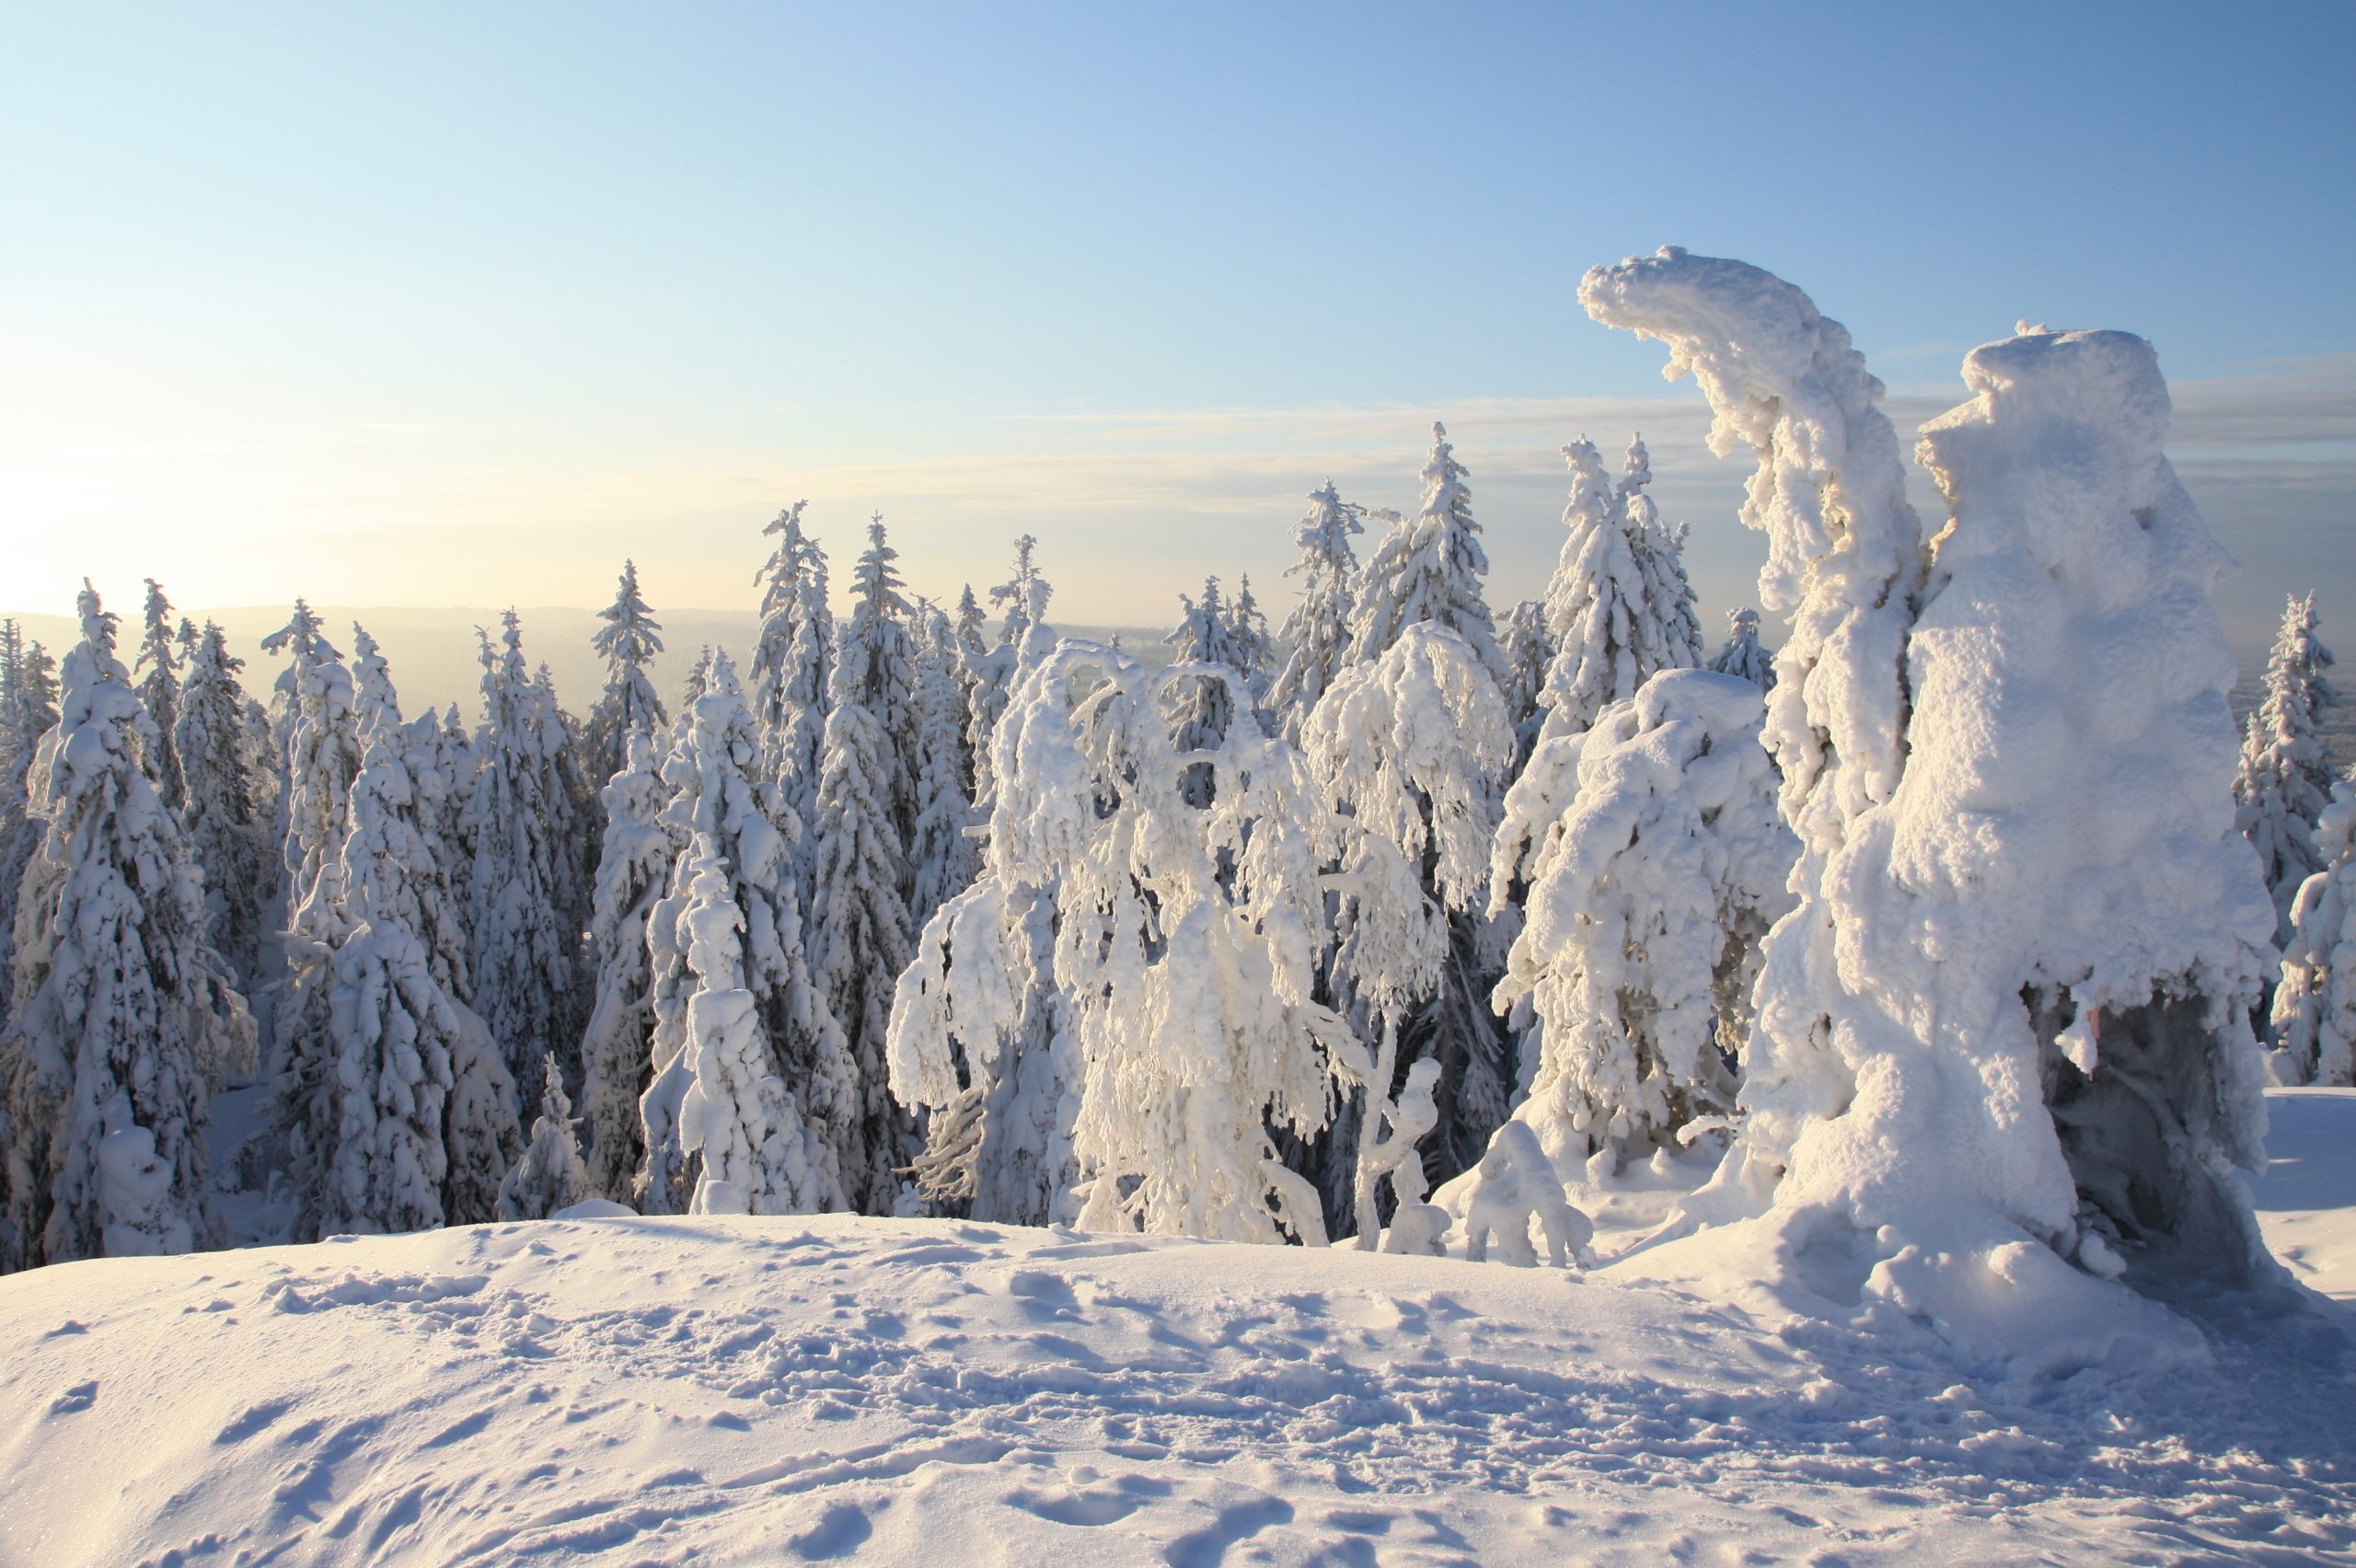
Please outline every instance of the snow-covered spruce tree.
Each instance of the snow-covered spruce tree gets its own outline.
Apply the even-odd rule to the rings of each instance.
[[[815,826],[816,865],[809,919],[812,977],[822,1005],[837,1023],[857,1082],[851,1115],[829,1122],[825,1130],[835,1147],[846,1200],[854,1210],[880,1214],[895,1212],[902,1182],[896,1171],[907,1167],[917,1152],[914,1126],[889,1095],[885,1043],[895,984],[909,955],[912,926],[900,890],[906,876],[906,858],[893,816],[890,794],[894,751],[884,727],[856,694],[871,682],[864,665],[876,649],[856,634],[845,637],[828,717]]]
[[[1184,614],[1178,627],[1164,639],[1176,662],[1215,666],[1218,672],[1174,686],[1172,709],[1167,716],[1174,745],[1181,753],[1217,749],[1236,718],[1233,693],[1250,689],[1230,607],[1222,598],[1217,576],[1207,577],[1200,601],[1180,594]],[[1207,807],[1214,774],[1207,762],[1189,769],[1184,788],[1190,806]],[[1247,716],[1252,709],[1248,699],[1243,709]]]
[[[2276,943],[2286,948],[2291,940],[2291,906],[2302,885],[2324,862],[2314,842],[2315,828],[2333,787],[2329,759],[2318,730],[2321,712],[2339,700],[2325,674],[2336,661],[2317,638],[2313,594],[2289,599],[2266,670],[2263,700],[2246,726],[2234,790],[2242,832],[2258,851],[2277,914]]]
[[[968,743],[975,760],[974,800],[987,814],[994,797],[995,730],[1017,684],[1055,646],[1056,638],[1044,618],[1054,588],[1036,567],[1034,537],[1026,534],[1014,540],[1013,573],[1008,582],[989,590],[991,603],[1005,606],[999,640],[986,653],[968,662],[973,683],[969,698]]]
[[[306,1055],[319,1056],[333,1030],[333,956],[349,928],[341,882],[343,842],[350,829],[351,790],[361,763],[355,686],[351,671],[323,640],[312,638],[313,655],[289,667],[298,677],[294,709],[286,717],[283,795],[286,805],[282,860],[284,911],[282,942],[288,969],[271,1020],[271,1077],[286,1085]],[[282,1102],[281,1119],[293,1114]]]
[[[1299,727],[1350,654],[1356,619],[1355,590],[1358,568],[1350,537],[1363,532],[1364,509],[1343,502],[1331,480],[1309,496],[1309,510],[1292,531],[1299,559],[1286,574],[1300,578],[1301,599],[1286,619],[1282,631],[1291,649],[1270,690],[1267,700],[1288,739],[1297,739]]]
[[[1532,1079],[1513,1117],[1530,1127],[1564,1182],[1578,1180],[1591,1156],[1609,1149],[1616,1163],[1675,1144],[1687,1123],[1735,1112],[1733,1066],[1750,1032],[1750,996],[1766,931],[1793,904],[1784,885],[1798,847],[1778,814],[1773,765],[1758,740],[1763,701],[1755,685],[1711,672],[1675,669],[1653,675],[1633,699],[1607,708],[1585,733],[1544,741],[1507,795],[1490,878],[1493,900],[1517,880],[1528,885],[1524,924],[1494,1000],[1501,1012],[1527,998],[1532,1027],[1521,1048]]]
[[[1776,679],[1773,655],[1759,642],[1759,611],[1744,606],[1728,613],[1729,628],[1727,640],[1707,665],[1713,671],[1748,680],[1765,692],[1773,692]]]
[[[699,653],[689,668],[682,686],[681,708],[689,707],[708,690],[710,668],[714,650],[710,644],[707,643],[700,646]]]
[[[1511,679],[1496,642],[1493,617],[1481,590],[1489,565],[1479,537],[1481,527],[1472,515],[1467,470],[1456,461],[1443,425],[1434,422],[1434,448],[1422,472],[1423,502],[1417,515],[1395,524],[1367,567],[1358,585],[1356,626],[1349,657],[1355,662],[1380,659],[1410,626],[1430,620],[1457,631],[1500,690]]]
[[[506,1173],[498,1195],[497,1217],[503,1222],[544,1219],[595,1195],[580,1148],[571,1105],[564,1093],[560,1076],[552,1058],[547,1065],[539,1112],[522,1154]]]
[[[699,1170],[689,1213],[808,1214],[838,1205],[840,1192],[833,1149],[780,1073],[762,1027],[760,1000],[747,986],[742,938],[746,923],[710,836],[699,833],[687,864],[687,896],[676,920],[689,981],[683,1009],[684,1037],[679,1056],[687,1087],[677,1110],[681,1155]]]
[[[45,824],[31,811],[33,786],[30,773],[40,739],[58,721],[53,662],[38,641],[27,642],[14,619],[0,624],[0,1027],[5,1027],[13,1003],[14,919],[18,890],[45,835]]]
[[[1687,532],[1682,524],[1672,528],[1660,520],[1656,504],[1645,491],[1652,478],[1646,445],[1637,434],[1625,454],[1623,475],[1615,490],[1617,507],[1624,518],[1631,548],[1646,589],[1646,612],[1642,624],[1648,639],[1641,653],[1647,675],[1660,669],[1692,668],[1701,665],[1704,649],[1694,594],[1681,560]]]
[[[583,769],[593,785],[600,790],[625,765],[629,734],[659,735],[669,720],[648,673],[648,664],[664,648],[659,635],[661,628],[641,594],[634,561],[626,559],[614,602],[598,615],[604,624],[593,637],[593,649],[606,663],[607,680],[592,712],[582,742]]]
[[[1502,690],[1510,718],[1525,749],[1536,740],[1536,731],[1545,716],[1538,702],[1555,655],[1554,640],[1546,622],[1545,605],[1540,600],[1523,599],[1507,614],[1498,642],[1508,670],[1508,679]]]
[[[1060,913],[1053,964],[1083,1077],[1069,1135],[1080,1227],[1263,1241],[1325,1239],[1317,1193],[1276,1158],[1270,1127],[1313,1133],[1329,1113],[1336,1075],[1365,1078],[1372,1067],[1343,1020],[1311,998],[1322,902],[1314,825],[1327,819],[1297,754],[1253,725],[1232,724],[1208,760],[1216,772],[1209,810],[1189,807],[1182,792],[1184,770],[1206,758],[1172,746],[1163,714],[1173,685],[1207,676],[1241,682],[1230,669],[1182,663],[1157,676],[1108,649],[1068,641],[1029,671],[997,736],[1002,790],[984,881],[939,913],[903,983],[893,1040],[895,1092],[941,1114],[996,1098],[983,1085],[992,1069],[1022,1068],[976,1048],[1003,1026],[1025,978],[996,940],[1005,923],[989,906],[1014,885],[1054,889]],[[996,1133],[986,1115],[968,1134],[986,1160]],[[1018,1109],[1017,1123],[1056,1116],[1036,1102]],[[1072,685],[1085,671],[1100,683],[1075,703]],[[1034,1078],[1031,1091],[1060,1096],[1058,1084]]]
[[[298,596],[287,625],[261,639],[261,650],[274,656],[284,652],[289,661],[274,680],[269,712],[273,746],[283,755],[301,707],[301,687],[304,673],[320,662],[341,663],[341,655],[322,634],[323,622]]]
[[[243,992],[252,994],[258,977],[261,936],[270,919],[269,902],[276,882],[274,860],[246,745],[245,695],[236,677],[245,663],[230,653],[222,628],[208,620],[189,662],[186,685],[180,698],[175,745],[184,772],[185,800],[182,815],[192,854],[203,873],[207,932],[214,948],[227,962]]]
[[[1277,672],[1276,664],[1276,643],[1265,615],[1253,596],[1248,572],[1240,575],[1238,590],[1229,607],[1230,640],[1234,650],[1235,666],[1243,676],[1253,696],[1253,708],[1265,708],[1266,695]]]
[[[604,790],[606,828],[589,929],[589,959],[595,966],[593,1003],[582,1050],[583,1080],[582,1106],[589,1185],[595,1195],[628,1203],[643,1154],[639,1103],[651,1074],[653,1014],[650,988],[648,920],[665,891],[683,844],[666,829],[661,815],[669,796],[653,739],[635,730],[625,734],[625,759]]]
[[[1513,760],[1515,742],[1501,696],[1463,636],[1442,624],[1412,624],[1379,660],[1348,664],[1338,674],[1301,732],[1307,767],[1329,810],[1347,821],[1331,879],[1339,896],[1333,921],[1332,992],[1368,1034],[1397,1033],[1397,1073],[1426,1058],[1439,1064],[1438,1120],[1427,1154],[1445,1180],[1473,1160],[1507,1112],[1509,1083],[1488,996],[1495,979],[1478,945],[1505,771]],[[1356,1169],[1359,1152],[1354,1141],[1330,1151],[1334,1174]],[[1371,1085],[1370,1103],[1394,1096],[1396,1078]]]
[[[84,639],[65,658],[58,723],[41,739],[29,771],[44,841],[21,886],[16,915],[12,1014],[0,1038],[9,1139],[5,1174],[8,1225],[24,1264],[184,1251],[217,1243],[220,1232],[210,1201],[205,1136],[211,1090],[226,1071],[248,1069],[255,1038],[245,1004],[206,937],[201,878],[181,829],[143,763],[155,754],[151,722],[115,652],[116,623],[87,583],[78,600]]]
[[[2245,1281],[2267,1266],[2234,1166],[2255,1163],[2263,1119],[2258,1054],[2246,1028],[2271,912],[2230,816],[2232,661],[2207,594],[2224,561],[2162,454],[2170,404],[2149,344],[2126,333],[2029,331],[1967,356],[1971,401],[1924,427],[1923,455],[1953,510],[1927,589],[1879,390],[1842,331],[1790,286],[1748,266],[1669,252],[1588,274],[1581,298],[1597,318],[1665,340],[1713,398],[1717,444],[1747,434],[1761,455],[1745,516],[1771,533],[1767,598],[1799,607],[1768,727],[1784,768],[1785,813],[1803,837],[1796,910],[1769,938],[1740,1134],[1688,1220],[1767,1210],[1754,1237],[1784,1262],[1756,1264],[1794,1280],[1838,1257],[1866,1298],[1928,1320],[1963,1344],[2024,1367],[2101,1359],[2127,1342],[2189,1348],[2193,1331],[2089,1276],[2161,1279],[2188,1270]],[[2166,645],[2162,663],[2129,651]]]
[[[814,817],[824,728],[835,660],[836,631],[828,599],[828,573],[826,554],[803,531],[802,518],[807,502],[797,502],[765,526],[764,536],[778,536],[779,545],[756,578],[763,583],[760,628],[750,667],[753,716],[760,732],[761,758],[758,778],[789,807],[793,819],[805,824]],[[807,900],[808,846],[791,845],[798,882]],[[702,692],[692,689],[685,700],[691,704]]]
[[[1564,521],[1568,533],[1545,596],[1548,634],[1556,651],[1539,697],[1541,722],[1526,743],[1580,733],[1611,704],[1630,699],[1652,672],[1662,640],[1653,622],[1649,590],[1636,556],[1622,497],[1615,492],[1593,444],[1583,438],[1561,449],[1572,478]]]
[[[916,645],[911,630],[912,607],[901,591],[904,585],[895,564],[898,552],[890,547],[880,512],[871,519],[868,548],[855,567],[850,617],[842,626],[828,708],[848,700],[863,708],[879,727],[884,749],[875,760],[884,771],[874,779],[901,846],[907,845],[921,805],[917,772]],[[904,901],[911,890],[904,858],[900,891]]]
[[[661,814],[662,827],[680,846],[664,897],[648,912],[651,1080],[640,1102],[644,1165],[635,1184],[641,1213],[687,1212],[699,1179],[681,1107],[697,1081],[691,1003],[700,986],[750,991],[756,1010],[754,1026],[771,1063],[765,1075],[781,1080],[809,1126],[843,1127],[858,1114],[858,1083],[837,1026],[811,983],[789,845],[804,838],[796,821],[772,822],[754,779],[762,755],[757,732],[731,661],[716,651],[706,672],[708,690],[676,718],[662,778],[672,797]],[[687,917],[705,849],[714,854],[722,894],[738,912],[742,962],[728,984],[695,966],[693,924]],[[843,1208],[843,1183],[822,1136],[826,1158],[813,1172],[776,1190],[812,1209]],[[735,1113],[740,1124],[754,1125],[770,1114],[766,1089]]]
[[[967,711],[961,644],[945,614],[928,603],[918,617],[916,756],[918,810],[907,853],[911,874],[908,911],[911,930],[920,928],[935,909],[971,884],[979,870],[978,847],[971,831],[976,822],[968,790],[973,772],[964,728]]]
[[[145,761],[167,805],[178,812],[185,802],[185,781],[176,737],[181,693],[179,656],[174,642],[170,603],[156,579],[145,579],[143,638],[133,665],[134,676],[144,671],[136,689],[149,716],[155,751]]]
[[[2278,1045],[2273,1075],[2284,1081],[2338,1087],[2356,1086],[2356,780],[2337,784],[2314,838],[2321,868],[2302,885],[2292,906],[2292,937],[2287,945],[2272,1005],[2272,1022]]]
[[[580,1039],[575,1003],[578,932],[573,802],[561,752],[563,738],[544,689],[526,674],[517,616],[504,613],[500,649],[480,631],[483,716],[474,746],[479,759],[466,828],[472,846],[470,975],[474,997],[517,1086],[530,1085],[533,1101],[522,1112],[535,1114],[545,1058],[571,1056]]]

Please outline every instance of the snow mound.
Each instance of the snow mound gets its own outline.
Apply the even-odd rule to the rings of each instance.
[[[0,1561],[7,1563],[672,1562],[1485,1563],[1715,1562],[2311,1561],[2356,1549],[2356,1412],[2332,1336],[2260,1323],[2191,1372],[2005,1383],[1969,1377],[1935,1336],[1900,1325],[1874,1338],[1586,1274],[1414,1257],[876,1218],[623,1217],[549,1221],[189,1257],[67,1264],[0,1280],[0,1331],[14,1349],[0,1377]]]

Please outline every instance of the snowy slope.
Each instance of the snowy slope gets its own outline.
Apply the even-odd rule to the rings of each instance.
[[[65,1264],[0,1280],[0,1563],[745,1562],[1312,1563],[2356,1561],[2356,1376],[2325,1315],[2212,1311],[2213,1365],[2191,1372],[2011,1384],[1970,1380],[1929,1335],[1869,1338],[1611,1278],[1345,1251],[1094,1238],[1061,1231],[875,1219],[621,1219],[482,1228],[183,1258]],[[2356,1092],[2291,1091],[2275,1099],[2277,1166],[2261,1194],[2271,1239],[2315,1284],[2356,1299]]]

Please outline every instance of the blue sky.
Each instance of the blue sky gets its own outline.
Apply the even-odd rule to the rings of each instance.
[[[2245,571],[2228,610],[2245,621],[2322,548],[2324,590],[2356,589],[2349,518],[2356,515],[2355,6],[821,6],[427,5],[352,6],[11,6],[0,72],[0,537],[16,559],[0,608],[53,608],[85,571],[119,594],[153,571],[191,603],[595,604],[633,552],[658,603],[729,605],[745,597],[762,518],[802,494],[839,554],[881,505],[922,589],[995,580],[1012,531],[1036,531],[1073,620],[1155,620],[1206,571],[1277,572],[1299,495],[1328,474],[1369,502],[1408,504],[1430,417],[1449,419],[1496,547],[1500,603],[1533,591],[1559,540],[1558,443],[1583,432],[1615,452],[1639,421],[1660,431],[1663,503],[1695,525],[1695,576],[1715,609],[1740,596],[1759,551],[1729,520],[1740,470],[1700,455],[1694,395],[1658,381],[1659,352],[1588,324],[1573,296],[1584,268],[1668,241],[1771,267],[1847,323],[1905,409],[1956,401],[1960,352],[2022,319],[2142,331],[2204,417],[2187,476]]]

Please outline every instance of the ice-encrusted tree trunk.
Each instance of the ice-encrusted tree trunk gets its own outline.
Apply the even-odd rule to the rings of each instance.
[[[176,739],[181,696],[179,655],[175,648],[170,603],[156,579],[145,579],[143,637],[132,668],[135,676],[144,672],[136,688],[149,717],[155,751],[146,761],[167,806],[178,812],[186,800],[184,771]]]
[[[43,823],[43,841],[21,887],[16,911],[12,1013],[0,1033],[0,1074],[9,1133],[5,1177],[8,1230],[23,1264],[187,1251],[219,1242],[205,1147],[211,1091],[226,1071],[249,1069],[255,1034],[243,999],[206,937],[201,872],[145,763],[156,754],[151,721],[115,651],[116,622],[86,582],[78,603],[84,639],[64,659],[59,721],[41,739],[31,763],[32,813]]]
[[[683,843],[673,836],[661,815],[669,800],[653,740],[641,732],[625,734],[625,759],[604,790],[606,826],[589,932],[589,960],[595,966],[593,1003],[582,1049],[583,1078],[582,1111],[589,1185],[594,1193],[613,1201],[629,1202],[634,1176],[643,1160],[640,1101],[651,1078],[653,1019],[647,922],[665,892]]]
[[[1411,625],[1380,659],[1345,666],[1302,731],[1302,750],[1325,807],[1348,825],[1334,841],[1332,993],[1367,1034],[1396,1032],[1396,1074],[1428,1058],[1440,1071],[1430,1158],[1445,1180],[1474,1159],[1507,1112],[1509,1085],[1488,999],[1494,979],[1472,939],[1489,899],[1490,847],[1516,743],[1501,696],[1463,636],[1440,623]],[[1340,1170],[1356,1169],[1359,1151],[1353,1135],[1331,1154]],[[1402,1079],[1367,1084],[1370,1106],[1394,1097]]]
[[[1752,267],[1672,251],[1588,273],[1580,296],[1598,319],[1664,340],[1712,398],[1716,448],[1747,436],[1760,455],[1745,518],[1771,534],[1763,596],[1796,614],[1767,729],[1783,767],[1784,813],[1803,839],[1796,909],[1769,938],[1740,1135],[1688,1221],[1765,1211],[1764,1237],[1799,1279],[1841,1259],[1866,1298],[1931,1320],[1956,1341],[2015,1365],[2050,1366],[2135,1341],[2180,1346],[2189,1330],[2088,1278],[2122,1273],[2124,1250],[2156,1275],[2185,1267],[2245,1280],[2265,1265],[2245,1193],[2229,1172],[2258,1159],[2261,1066],[2246,1024],[2271,910],[2231,818],[2230,654],[2207,595],[2224,561],[2162,454],[2170,404],[2149,344],[2126,333],[2032,331],[1972,352],[1964,367],[1974,399],[1925,427],[1922,453],[1954,512],[1927,577],[1879,391],[1846,337],[1797,291]]]
[[[468,891],[471,904],[469,971],[475,1001],[520,1092],[529,1087],[522,1115],[535,1114],[545,1058],[570,1056],[580,1039],[575,993],[579,922],[574,874],[576,816],[561,753],[564,738],[545,692],[525,672],[518,617],[505,611],[500,645],[495,651],[488,632],[479,633],[483,717],[474,746],[480,762],[468,807],[467,829],[472,851]]]
[[[1759,641],[1759,613],[1755,608],[1744,607],[1729,612],[1727,639],[1707,665],[1711,670],[1751,682],[1764,693],[1773,691],[1776,676],[1773,656]]]
[[[597,615],[603,624],[592,639],[593,651],[606,663],[606,680],[588,721],[582,742],[583,767],[591,784],[600,790],[625,766],[629,734],[659,735],[669,718],[647,670],[654,656],[664,651],[660,625],[641,594],[633,560],[626,560],[612,604]]]
[[[893,1042],[895,1087],[906,1101],[945,1110],[965,1097],[988,1067],[968,1045],[963,1079],[953,1039],[970,1042],[1000,1022],[1022,979],[990,940],[1003,926],[987,905],[1008,885],[1054,889],[1059,914],[1053,960],[1082,1076],[1070,1136],[1080,1226],[1259,1241],[1325,1239],[1316,1191],[1278,1159],[1269,1129],[1313,1133],[1329,1113],[1336,1075],[1368,1076],[1371,1066],[1343,1020],[1311,997],[1322,908],[1316,827],[1326,816],[1296,753],[1253,724],[1231,725],[1208,759],[1172,746],[1162,709],[1175,686],[1202,678],[1242,679],[1224,667],[1180,664],[1156,676],[1108,649],[1068,641],[1032,669],[998,736],[1005,799],[993,830],[991,874],[937,917],[904,983]],[[1216,772],[1207,811],[1187,804],[1184,770],[1207,759]],[[970,913],[977,943],[957,945],[956,925]],[[1072,684],[1085,671],[1098,683],[1076,701]]]
[[[722,894],[737,910],[736,977],[721,989],[742,988],[753,997],[755,1033],[772,1064],[754,1078],[729,1081],[753,1093],[768,1076],[782,1081],[804,1123],[816,1129],[839,1127],[856,1116],[859,1087],[837,1029],[811,981],[789,844],[802,839],[797,822],[774,822],[754,778],[762,757],[759,735],[730,659],[717,651],[708,664],[706,693],[676,715],[662,776],[671,796],[660,821],[678,850],[665,896],[648,912],[652,1076],[640,1103],[644,1162],[635,1185],[641,1213],[687,1212],[700,1177],[682,1107],[698,1080],[690,1004],[699,989],[719,984],[715,974],[695,967],[689,905],[699,895],[694,883],[707,868],[719,876]],[[824,1159],[805,1181],[795,1175],[790,1197],[813,1210],[843,1208],[843,1183],[823,1136]],[[754,1125],[770,1113],[765,1089],[738,1113],[739,1124]],[[702,1102],[733,1090],[711,1086]]]
[[[251,994],[256,984],[275,862],[248,755],[245,721],[246,697],[236,677],[245,663],[230,653],[221,628],[209,620],[195,646],[180,702],[175,744],[183,769],[186,794],[182,815],[193,855],[203,873],[207,931],[214,949],[229,963],[242,991]]]
[[[1322,489],[1308,495],[1309,511],[1294,526],[1293,538],[1300,559],[1286,574],[1300,578],[1301,599],[1286,619],[1282,633],[1291,649],[1270,690],[1267,699],[1288,739],[1297,739],[1302,722],[1350,655],[1356,620],[1355,588],[1358,569],[1350,536],[1363,532],[1364,508],[1343,502],[1330,478]]]
[[[1653,672],[1662,639],[1653,622],[1651,598],[1630,536],[1627,514],[1593,444],[1583,438],[1561,449],[1570,472],[1572,487],[1563,520],[1568,533],[1546,595],[1547,627],[1556,651],[1538,699],[1542,717],[1532,742],[1583,732],[1608,705],[1630,698]]]
[[[973,770],[965,738],[966,697],[962,679],[962,646],[946,616],[936,605],[925,605],[918,619],[916,755],[918,809],[907,851],[912,876],[908,909],[911,932],[922,927],[935,910],[972,883],[979,870],[976,813],[968,791]]]
[[[1756,686],[1715,673],[1676,669],[1653,675],[1631,700],[1609,707],[1584,733],[1544,741],[1507,796],[1489,880],[1494,900],[1518,880],[1528,885],[1524,923],[1494,999],[1500,1012],[1527,998],[1535,1027],[1522,1043],[1532,1082],[1513,1117],[1530,1127],[1563,1181],[1576,1180],[1590,1157],[1608,1149],[1617,1162],[1672,1145],[1688,1123],[1735,1112],[1733,1066],[1750,1032],[1750,996],[1763,937],[1792,903],[1784,886],[1798,847],[1778,814],[1774,769],[1758,737],[1763,707]]]
[[[798,501],[765,526],[764,536],[777,536],[779,544],[756,578],[763,583],[760,628],[750,666],[753,716],[760,735],[759,779],[786,809],[772,806],[772,815],[806,824],[814,818],[823,736],[836,657],[836,629],[828,600],[828,567],[824,550],[804,532],[802,520],[807,502]],[[810,847],[797,841],[789,846],[802,898],[807,901]],[[702,692],[697,686],[684,699],[691,705]]]
[[[2314,597],[2311,594],[2288,600],[2264,678],[2265,697],[2246,728],[2234,790],[2242,832],[2258,852],[2277,915],[2276,943],[2286,948],[2291,940],[2291,907],[2303,883],[2325,863],[2315,843],[2315,830],[2333,785],[2330,762],[2318,728],[2321,712],[2339,700],[2325,673],[2336,661],[2317,637]]]
[[[2292,906],[2292,937],[2286,948],[2271,1009],[2278,1053],[2276,1076],[2291,1082],[2339,1087],[2356,1085],[2356,781],[2337,784],[2316,833],[2315,847],[2324,865],[2301,886]]]

